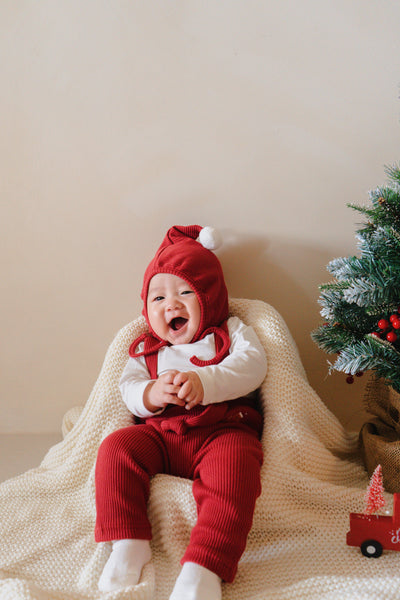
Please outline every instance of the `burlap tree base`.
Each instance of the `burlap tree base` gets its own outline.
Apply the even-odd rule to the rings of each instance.
[[[361,445],[364,462],[368,472],[371,476],[378,463],[382,466],[384,489],[390,493],[400,492],[400,395],[391,388],[378,380],[371,380],[367,386],[365,400],[365,408],[374,417],[362,427],[360,434]]]

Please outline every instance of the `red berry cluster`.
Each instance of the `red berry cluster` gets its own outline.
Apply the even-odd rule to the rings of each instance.
[[[394,312],[389,318],[390,319],[383,318],[378,321],[378,325],[379,331],[372,332],[372,334],[380,338],[384,338],[391,343],[395,343],[398,338],[398,334],[396,331],[400,330],[400,306],[395,314]]]
[[[346,377],[346,383],[351,384],[355,383],[354,382],[354,376],[350,374]],[[355,374],[356,377],[361,377],[363,376],[363,372],[361,371]]]
[[[400,341],[400,306],[395,314],[394,312],[389,318],[381,318],[378,322],[377,326],[379,330],[378,331],[374,331],[370,334],[382,339],[385,339],[391,343],[395,343],[399,339]],[[350,384],[354,383],[354,377],[350,374],[346,377],[346,382]],[[359,377],[364,373],[360,372],[355,375]]]
[[[355,380],[353,375],[349,373],[348,372],[346,379],[346,383],[351,384],[353,384]],[[363,371],[358,371],[360,372],[355,373],[355,377],[362,377],[364,373]],[[340,355],[340,352],[337,352],[338,355]]]

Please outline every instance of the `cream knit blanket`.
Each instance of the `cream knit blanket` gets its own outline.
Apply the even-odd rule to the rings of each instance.
[[[294,342],[283,320],[275,310],[261,301],[231,300],[231,313],[253,326],[266,350],[269,368],[261,390],[265,422],[263,441],[265,460],[262,473],[263,492],[257,502],[252,530],[234,584],[223,584],[223,600],[276,600],[398,599],[400,595],[400,554],[388,551],[379,559],[364,558],[358,548],[348,547],[345,541],[350,511],[361,511],[368,479],[357,455],[357,434],[347,434],[309,385]],[[94,473],[97,449],[102,439],[114,430],[131,423],[131,417],[120,397],[118,382],[127,359],[128,346],[145,328],[144,320],[139,318],[119,332],[109,349],[97,382],[84,408],[68,413],[62,424],[66,439],[49,450],[40,466],[0,485],[0,600],[90,600],[104,598],[111,600],[167,600],[180,569],[179,560],[183,553],[196,517],[190,481],[163,475],[156,476],[152,483],[149,511],[153,527],[153,560],[144,569],[141,583],[120,593],[102,594],[97,591],[97,582],[110,550],[109,544],[95,544],[93,534],[95,518]]]

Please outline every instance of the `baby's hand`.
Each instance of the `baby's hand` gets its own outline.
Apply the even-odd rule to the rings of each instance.
[[[191,371],[187,372],[178,372],[173,379],[173,384],[176,386],[181,386],[177,394],[178,398],[185,401],[186,405],[185,408],[189,410],[202,402],[204,396],[204,392],[200,377],[194,372]]]
[[[151,411],[155,412],[169,404],[174,404],[180,406],[185,406],[185,401],[177,396],[181,389],[180,386],[174,383],[174,378],[180,373],[176,371],[170,371],[159,376],[155,381],[150,383],[146,388],[143,397],[143,401],[146,408]]]

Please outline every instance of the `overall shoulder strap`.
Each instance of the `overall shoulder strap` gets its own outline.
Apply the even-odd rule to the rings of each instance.
[[[157,379],[157,358],[159,349],[167,345],[167,342],[155,338],[149,333],[144,333],[134,340],[129,349],[129,355],[134,358],[144,356],[146,363],[146,365],[149,371],[151,379]],[[144,342],[144,347],[142,352],[135,352],[141,342]]]

